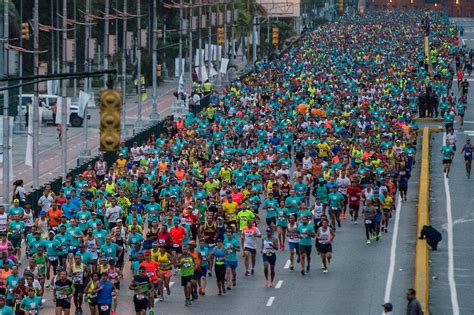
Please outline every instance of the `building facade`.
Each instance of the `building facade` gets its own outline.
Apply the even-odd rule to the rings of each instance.
[[[371,0],[371,6],[379,8],[385,7],[402,8],[426,8],[438,10],[442,10],[448,12],[449,16],[454,17],[474,17],[474,0]]]

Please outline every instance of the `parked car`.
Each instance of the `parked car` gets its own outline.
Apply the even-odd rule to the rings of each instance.
[[[39,94],[39,103],[43,110],[42,118],[42,122],[48,123],[55,124],[56,110],[56,106],[58,99],[62,97],[55,95]],[[78,115],[79,109],[78,104],[70,104],[70,111],[69,122],[72,127],[79,127],[83,124],[83,119]],[[24,94],[18,97],[22,98],[20,99],[21,108],[21,114],[24,114],[26,118],[26,122],[28,123],[28,104],[31,104],[33,101],[33,94]]]

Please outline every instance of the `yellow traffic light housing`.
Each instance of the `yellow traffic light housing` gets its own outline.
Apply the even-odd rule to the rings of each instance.
[[[157,64],[156,67],[156,73],[157,77],[161,77],[162,75],[162,66],[161,64]]]
[[[30,31],[29,24],[28,22],[24,22],[21,24],[22,28],[22,34],[21,36],[23,40],[29,40],[30,38]]]
[[[101,92],[100,101],[100,151],[115,152],[119,149],[120,144],[121,124],[122,98],[120,90],[108,89]]]
[[[277,27],[273,27],[272,30],[272,43],[274,46],[278,46],[279,42],[279,28]]]
[[[225,41],[225,32],[224,27],[218,27],[217,31],[218,35],[218,45],[224,45]]]
[[[337,5],[337,10],[341,16],[344,12],[345,8],[345,0],[338,0]]]

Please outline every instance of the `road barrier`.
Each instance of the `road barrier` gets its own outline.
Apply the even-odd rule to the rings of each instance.
[[[430,290],[429,267],[429,251],[425,240],[421,240],[418,238],[424,225],[429,225],[429,205],[430,163],[430,128],[424,126],[422,136],[421,166],[420,175],[418,205],[418,217],[416,241],[415,275],[414,286],[417,293],[417,297],[422,305],[425,315],[429,315],[429,296]]]

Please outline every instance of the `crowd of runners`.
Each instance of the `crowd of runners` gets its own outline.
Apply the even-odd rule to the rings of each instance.
[[[423,51],[423,35],[420,24],[425,13],[418,11],[384,12],[346,17],[334,23],[326,24],[304,35],[295,46],[273,61],[257,63],[256,72],[226,88],[222,94],[212,93],[210,106],[197,115],[190,114],[168,126],[168,133],[151,137],[146,143],[120,148],[119,158],[110,166],[102,158],[77,178],[68,178],[57,194],[47,188],[37,202],[41,210],[36,218],[18,188],[10,209],[0,208],[0,310],[2,314],[39,314],[44,292],[52,289],[57,314],[82,313],[87,307],[91,314],[116,314],[119,290],[132,290],[136,314],[144,314],[176,291],[171,292],[170,279],[180,276],[186,307],[205,295],[210,279],[216,282],[219,295],[228,294],[237,285],[246,286],[245,278],[264,272],[266,287],[274,287],[277,255],[289,250],[290,270],[297,269],[304,277],[315,265],[314,260],[319,254],[321,272],[329,272],[337,233],[344,233],[344,225],[360,223],[360,244],[374,246],[389,231],[396,203],[405,201],[416,154],[418,96],[429,87],[448,105],[443,117],[457,104],[447,88],[453,77],[449,69],[459,51],[456,29],[444,17],[434,14],[431,18],[434,75],[430,79]],[[131,270],[134,279],[123,279],[124,269]],[[263,271],[254,269],[258,258],[263,260]],[[244,266],[237,264],[242,254]]]

